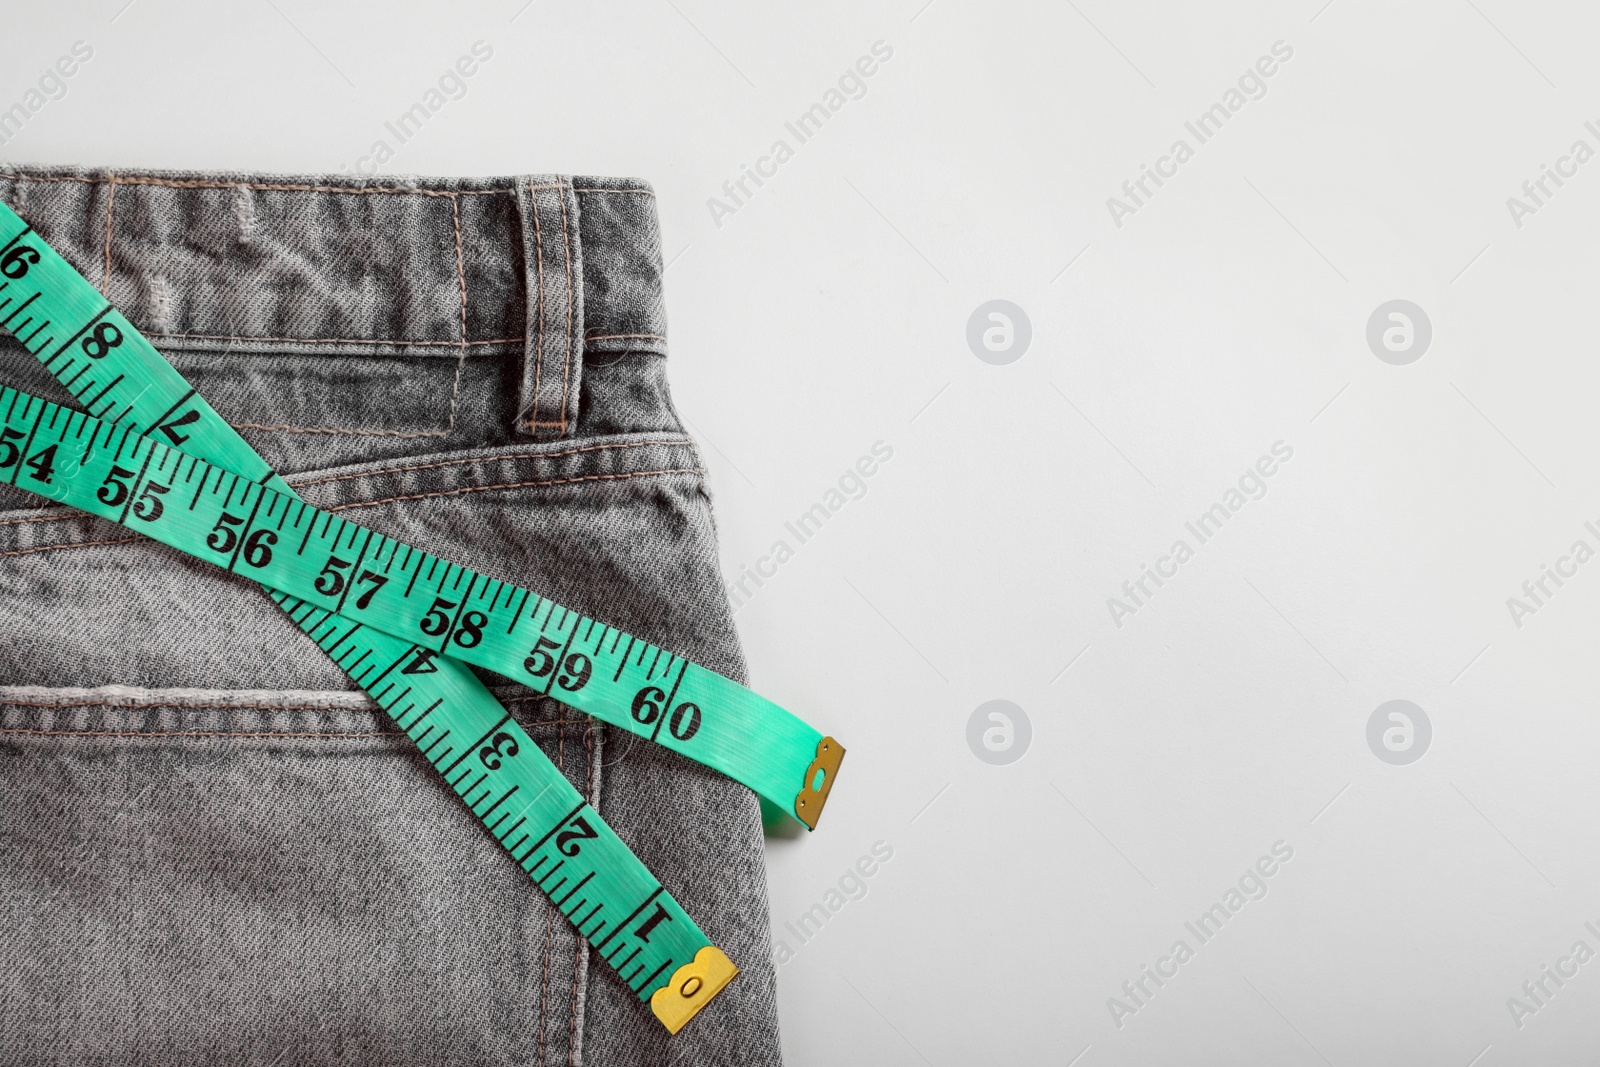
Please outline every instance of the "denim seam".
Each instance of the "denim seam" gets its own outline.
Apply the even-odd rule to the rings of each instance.
[[[372,500],[333,505],[323,509],[329,512],[393,502],[464,494],[475,492],[517,488],[561,485],[604,480],[624,480],[641,477],[678,474],[704,475],[704,468],[661,469],[615,474],[599,474],[579,476],[565,479],[537,480],[481,486],[469,486],[460,488],[394,496]]]
[[[109,287],[111,274],[111,252],[113,217],[113,209],[117,183],[115,173],[108,175],[109,183],[109,191],[107,195],[104,246],[104,257],[101,284],[101,292],[103,296],[109,297]]]
[[[466,353],[468,300],[460,220],[459,198],[452,196],[450,202],[454,234],[459,296],[459,325],[458,342],[460,346],[452,389],[447,427],[442,437],[453,431],[456,416],[460,381]]]
[[[0,526],[55,521],[60,521],[64,519],[78,517],[78,514],[70,514],[53,515],[0,521]]]
[[[315,427],[296,426],[287,424],[242,423],[229,423],[237,429],[245,429],[268,432],[303,433],[337,435],[384,436],[406,439],[444,437],[450,433],[450,428],[440,431],[404,431],[381,428],[354,428],[321,426]],[[456,400],[452,394],[452,405]]]
[[[146,337],[153,340],[210,340],[267,343],[302,344],[337,344],[430,347],[484,347],[496,345],[526,345],[525,337],[485,339],[456,342],[439,339],[402,339],[351,337],[280,337],[194,333],[165,333],[147,332]],[[583,339],[587,342],[638,339],[664,341],[668,339],[663,335],[642,333],[589,335]]]
[[[156,737],[330,739],[370,739],[384,737],[398,738],[408,736],[399,729],[358,732],[309,732],[241,731],[147,731],[125,730],[56,730],[35,728],[8,727],[0,729],[0,736],[11,735],[77,737],[114,737],[131,738]],[[328,710],[317,706],[290,706],[243,704],[183,705],[183,709],[200,708],[279,710]],[[44,707],[51,708],[86,706],[82,703],[55,704],[7,702],[6,707]],[[532,724],[533,729],[546,726],[585,725],[581,720],[549,720]],[[95,706],[99,702],[87,702],[88,706]],[[141,705],[141,707],[156,707],[160,705]]]
[[[620,480],[659,475],[690,474],[704,475],[704,468],[663,469],[615,474],[596,474],[563,479],[537,480],[481,486],[470,486],[453,489],[394,496],[372,500],[333,505],[323,509],[330,512],[393,502],[431,498],[494,490],[574,484],[591,481]],[[139,535],[131,537],[37,546],[0,552],[0,558],[64,549],[129,543],[151,539]],[[43,518],[17,521],[48,521]],[[80,516],[71,515],[60,518],[75,518]]]
[[[380,428],[364,428],[323,426],[313,427],[285,424],[233,423],[236,428],[264,431],[341,435],[382,436],[404,439],[447,437],[453,432],[457,414],[460,383],[467,351],[467,314],[468,302],[458,196],[450,195],[449,199],[454,235],[459,301],[458,352],[450,397],[446,427],[438,431],[403,431]],[[106,260],[108,276],[110,267],[110,205],[108,201]],[[115,185],[113,181],[111,194],[114,198]]]
[[[543,255],[541,229],[539,223],[539,207],[536,188],[530,181],[530,209],[533,217],[535,242],[535,263],[538,298],[536,321],[536,337],[533,355],[534,367],[533,409],[527,421],[530,427],[538,425],[538,417],[541,398],[540,383],[543,358],[543,343],[545,308],[542,263]]]
[[[574,383],[580,370],[574,359],[581,358],[582,344],[574,351],[574,316],[579,295],[574,283],[573,266],[575,237],[573,217],[568,211],[565,193],[574,189],[567,184],[538,186],[530,181],[528,201],[533,223],[535,275],[539,295],[534,324],[535,342],[531,357],[534,361],[529,412],[517,416],[522,431],[537,437],[541,430],[555,431],[551,436],[565,436],[574,421],[574,414],[568,410]],[[548,304],[558,299],[565,303],[567,352],[563,363],[562,388],[556,416],[540,418],[545,407],[543,365],[547,357],[546,344]],[[547,293],[543,266],[544,248],[541,215],[544,208],[537,193],[539,189],[554,190],[558,201],[566,288],[561,290],[557,284]],[[524,396],[530,391],[524,382]]]
[[[133,184],[167,188],[201,188],[224,189],[244,188],[263,191],[338,193],[365,195],[418,195],[440,197],[467,195],[502,195],[510,191],[502,189],[472,190],[440,190],[427,188],[383,187],[348,187],[282,183],[259,183],[147,178],[140,176],[94,177],[66,175],[0,174],[0,180],[10,180],[16,182],[71,182],[83,184]]]
[[[147,333],[147,338],[154,339],[181,340],[191,339],[293,344],[316,343],[411,346],[456,347],[463,345],[473,347],[506,344],[525,345],[525,338],[502,338],[455,342],[444,340],[387,339],[375,338],[322,338],[269,337],[245,335],[227,335],[192,333],[173,334]],[[596,340],[603,340],[611,338],[590,338]]]
[[[144,703],[120,704],[111,699],[68,701],[35,701],[0,698],[0,707],[28,707],[51,708],[79,707],[169,708],[179,710],[199,708],[218,709],[279,710],[344,710],[377,712],[378,707],[342,707],[324,704],[270,704],[233,702],[185,703],[170,701],[155,701]],[[552,698],[539,694],[526,695],[497,695],[496,699],[503,704],[518,703],[530,703],[546,700],[559,703]],[[534,725],[581,724],[590,720],[586,718],[575,720],[557,719],[537,721]]]
[[[407,735],[398,730],[341,733],[305,732],[219,731],[108,731],[86,730],[52,730],[25,728],[0,728],[0,735],[60,736],[65,737],[112,737],[135,738],[146,737],[251,738],[330,739],[369,739],[381,737],[401,737]],[[280,709],[266,705],[221,705],[228,708],[259,708]],[[72,705],[21,705],[26,706],[76,706]],[[205,705],[192,705],[199,708]]]
[[[250,183],[121,177],[110,171],[103,179],[72,176],[8,175],[14,181],[67,181],[107,185],[101,290],[108,298],[113,269],[114,205],[118,184],[134,184],[173,188],[239,188],[287,191],[341,192],[400,195],[410,193],[449,199],[455,240],[458,287],[460,291],[458,354],[445,429],[437,431],[404,431],[375,428],[249,423],[236,423],[236,428],[270,432],[380,436],[408,439],[448,436],[454,428],[459,400],[459,388],[467,345],[500,343],[467,341],[467,295],[458,197],[502,193],[509,190],[435,190],[386,187],[342,189],[338,187],[274,183]],[[571,424],[568,409],[574,365],[573,321],[572,234],[565,198],[560,198],[564,267],[566,273],[567,347],[558,420],[540,420],[545,314],[542,238],[536,192],[544,189],[577,193],[655,195],[649,190],[581,188],[567,183],[529,183],[534,218],[539,307],[536,322],[534,404],[531,416],[524,421],[530,433],[548,427],[565,436]],[[178,335],[159,337],[293,343],[448,344],[444,342],[321,338],[291,339],[254,338],[235,335]],[[666,340],[655,334],[619,334],[592,338],[596,340]]]
[[[533,451],[486,457],[478,456],[426,464],[395,467],[337,475],[297,482],[292,474],[287,481],[296,488],[325,484],[335,481],[370,477],[486,462],[526,459],[554,459],[592,451],[607,451],[658,446],[678,447],[694,445],[693,439],[686,438],[661,441],[651,441],[590,445],[547,453]],[[59,515],[38,516],[18,519],[0,520],[0,526],[27,524],[83,518],[83,513],[70,509]],[[678,470],[637,473],[681,473]],[[516,483],[516,488],[531,483]],[[481,487],[490,490],[498,486]]]
[[[560,197],[562,221],[564,259],[567,282],[566,296],[567,324],[566,333],[567,353],[563,371],[563,391],[560,406],[560,431],[564,437],[568,426],[568,408],[569,386],[573,364],[573,309],[577,298],[573,285],[571,228],[569,223],[565,197]]]
[[[124,538],[82,542],[72,542],[56,545],[37,546],[23,549],[11,550],[0,552],[0,558],[60,549],[129,543],[146,539],[138,536]]]
[[[480,456],[442,461],[426,464],[384,468],[380,470],[349,473],[302,481],[298,481],[291,475],[287,480],[297,488],[342,480],[433,469],[492,461],[523,459],[553,459],[591,451],[607,451],[658,446],[687,446],[695,443],[689,438],[661,441],[646,441],[589,445],[552,452],[531,451],[486,457]],[[44,521],[40,519],[24,519],[17,522]]]
[[[382,436],[410,439],[448,436],[454,429],[459,398],[459,387],[466,354],[467,312],[468,302],[460,222],[459,195],[456,191],[442,194],[449,200],[454,233],[458,288],[460,293],[458,339],[456,343],[458,353],[450,397],[446,427],[438,431],[401,431],[378,428],[332,427],[327,426],[311,427],[280,424],[236,423],[235,428],[265,431]],[[101,293],[108,298],[111,277],[115,194],[120,180],[114,172],[107,175],[106,182],[109,188],[106,205]],[[159,184],[154,182],[137,182],[127,179],[132,184]],[[238,340],[260,340],[252,338],[232,338]],[[569,363],[570,359],[570,332],[569,328]]]
[[[139,176],[122,176],[114,179],[117,183],[145,185],[168,188],[245,188],[264,191],[292,191],[368,195],[419,195],[436,197],[506,195],[513,193],[512,189],[440,190],[423,187],[349,187],[283,183],[263,183],[162,179]],[[570,189],[580,195],[633,195],[656,196],[651,189],[616,189],[578,186],[565,183],[548,183],[528,186],[531,190]],[[8,174],[0,173],[0,179],[16,182],[70,182],[84,184],[106,184],[113,179],[72,175]]]

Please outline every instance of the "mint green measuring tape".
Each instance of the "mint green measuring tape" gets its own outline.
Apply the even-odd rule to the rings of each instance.
[[[769,700],[685,659],[521,588],[431,555],[304,503],[117,310],[7,206],[0,203],[0,323],[86,407],[73,411],[14,389],[0,387],[0,480],[115,522],[207,562],[258,580],[293,620],[396,721],[477,818],[670,1031],[676,1033],[738,972],[464,664],[476,664],[729,775],[814,830],[845,750]]]

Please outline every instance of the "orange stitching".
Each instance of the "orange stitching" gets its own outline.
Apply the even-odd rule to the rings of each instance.
[[[661,441],[627,442],[584,446],[547,453],[531,451],[488,457],[477,456],[468,458],[350,473],[297,482],[291,474],[289,481],[298,488],[342,480],[432,469],[483,462],[487,460],[554,459],[587,452],[617,450],[650,447],[655,445],[672,446],[690,446],[695,443],[691,437]],[[66,514],[0,521],[0,526],[82,518],[84,514],[73,509]]]
[[[572,365],[572,319],[575,300],[572,277],[571,260],[571,245],[565,196],[558,198],[561,209],[564,249],[564,259],[568,287],[565,294],[567,313],[567,355],[563,370],[563,391],[560,409],[561,433],[565,434],[568,420],[566,406],[569,394],[569,378]]]
[[[109,296],[109,285],[111,273],[111,248],[113,220],[113,208],[117,185],[117,180],[114,174],[110,176],[109,192],[107,202],[106,213],[104,247],[104,262],[101,289],[102,295]]]
[[[625,480],[640,477],[677,474],[704,474],[704,468],[672,468],[616,474],[596,474],[564,479],[539,480],[466,487],[450,490],[397,496],[330,506],[324,510],[329,512],[393,502],[447,496],[477,492],[526,487],[542,487],[605,480]],[[67,543],[0,552],[0,558],[61,549],[128,543],[147,539],[141,536],[127,538]]]
[[[361,708],[336,708],[328,705],[312,704],[292,705],[282,704],[227,703],[184,704],[172,702],[162,702],[129,705],[113,703],[113,697],[105,700],[67,701],[12,701],[0,697],[0,707],[39,707],[44,708],[104,706],[166,708],[235,708],[257,710],[372,710]]]
[[[333,343],[408,346],[454,347],[461,345],[468,347],[483,347],[495,345],[526,344],[526,337],[504,338],[458,342],[442,340],[409,340],[374,338],[331,338],[271,337],[248,335],[221,335],[197,333],[165,334],[147,332],[147,338],[167,340],[184,339],[292,343]],[[584,338],[585,342],[624,339],[639,339],[668,340],[663,334],[632,334],[590,335]]]
[[[540,383],[543,355],[544,305],[544,296],[542,274],[542,240],[539,222],[539,206],[536,193],[530,192],[530,200],[534,222],[536,250],[535,259],[538,292],[536,328],[536,341],[534,354],[535,374],[533,408],[527,420],[531,424],[537,421],[540,404]]]
[[[656,445],[693,445],[693,439],[685,438],[680,440],[635,442],[583,446],[550,453],[532,451],[487,457],[473,457],[423,464],[344,474],[303,481],[294,481],[292,475],[289,479],[294,486],[301,487],[323,484],[328,482],[386,474],[435,469],[450,466],[505,459],[552,459],[590,451],[638,448]],[[45,521],[41,519],[14,520],[15,521]]]
[[[268,343],[324,343],[432,347],[483,347],[495,345],[522,345],[526,343],[526,337],[504,338],[455,342],[444,340],[409,340],[374,338],[276,337],[245,335],[223,335],[200,333],[167,334],[147,332],[146,337],[155,340],[211,340]],[[633,339],[668,340],[663,334],[632,334],[591,335],[584,338],[585,342]]]
[[[466,353],[467,327],[467,295],[458,198],[453,196],[450,201],[454,231],[458,284],[460,296],[459,321],[459,337],[460,345],[452,389],[446,430],[439,436],[448,436],[453,430],[457,409],[460,381]]]
[[[136,536],[126,538],[84,542],[75,542],[56,545],[39,546],[31,548],[0,552],[0,557],[15,556],[59,549],[128,543],[135,541],[144,540],[144,538]]]
[[[22,524],[51,521],[60,521],[64,519],[81,517],[82,513],[75,511],[69,514],[6,520],[0,522],[0,526],[7,525]]]
[[[462,264],[458,196],[514,194],[514,190],[443,190],[391,187],[352,188],[304,184],[162,179],[110,174],[104,178],[52,175],[0,174],[0,180],[46,182],[66,182],[109,185],[102,293],[109,293],[111,261],[112,210],[117,185],[126,184],[170,188],[222,189],[245,188],[254,190],[399,195],[411,194],[451,198],[458,248],[458,275],[464,291],[464,268]],[[265,343],[338,343],[407,346],[483,346],[525,343],[525,337],[467,341],[464,325],[458,342],[361,338],[304,338],[186,333],[178,334],[146,333],[149,338],[166,340],[183,339],[243,341]],[[530,191],[571,189],[575,194],[656,196],[653,190],[579,187],[565,183],[530,184]],[[246,428],[305,432],[391,433],[383,431],[344,431],[334,428],[316,428],[258,424],[235,424]],[[664,336],[652,334],[620,334],[589,337],[585,340],[646,339],[665,340]],[[562,203],[564,238],[567,242],[569,293],[569,363],[570,367],[571,274],[570,243],[565,232],[567,221],[564,199]],[[537,208],[535,212],[536,247],[539,243]],[[564,378],[563,410],[569,392]],[[397,436],[426,436],[422,434],[393,434]],[[538,369],[536,365],[536,408]]]
[[[0,174],[0,180],[51,182],[72,182],[84,184],[135,184],[169,188],[208,188],[229,189],[241,186],[255,190],[274,191],[295,191],[379,195],[421,195],[439,197],[451,197],[463,195],[501,195],[513,193],[512,189],[466,190],[438,190],[423,188],[383,187],[349,187],[278,183],[250,183],[197,180],[162,179],[139,176],[119,176],[109,175],[105,178],[73,176],[19,174]]]
[[[334,739],[366,739],[382,737],[407,737],[400,729],[347,733],[329,732],[216,731],[52,730],[29,728],[0,728],[0,735],[107,737],[141,738],[146,737],[222,737],[255,738]],[[184,707],[249,708],[259,707],[269,710],[294,710],[271,705],[183,705]],[[533,728],[552,725],[560,726],[577,722],[570,719],[531,723]],[[63,707],[79,705],[67,704],[13,704],[7,706]]]
[[[600,480],[621,480],[649,476],[677,474],[704,474],[703,468],[676,468],[634,472],[623,474],[597,474],[565,479],[543,480],[465,487],[451,490],[395,496],[367,501],[361,501],[331,506],[325,509],[330,512],[391,502],[456,495],[475,492],[526,487],[538,487],[571,484]]]
[[[447,427],[441,431],[399,431],[376,429],[352,429],[332,427],[305,427],[282,424],[237,423],[236,428],[271,431],[339,435],[386,436],[409,439],[428,437],[446,437],[452,432],[459,396],[459,383],[466,352],[465,326],[466,314],[465,280],[462,254],[457,193],[428,193],[450,197],[456,238],[458,280],[462,294],[460,341],[454,343],[459,350],[451,397]],[[48,179],[25,175],[4,175],[15,180],[46,180],[79,181],[92,184],[109,183],[104,246],[104,261],[101,293],[109,296],[114,200],[118,184],[139,184],[186,188],[238,188],[242,184],[247,188],[318,191],[339,191],[331,187],[298,186],[214,182],[168,182],[134,177],[124,178],[111,174],[106,179],[52,178]],[[362,343],[364,339],[325,339],[264,338],[222,335],[182,334],[151,334],[157,338],[168,339],[181,338],[293,343],[341,342]],[[448,342],[406,341],[371,341],[363,343],[402,344],[452,344]],[[503,343],[497,340],[477,344]]]
[[[309,427],[280,424],[234,423],[235,428],[301,433],[334,435],[384,436],[403,439],[447,437],[453,432],[459,398],[459,387],[467,349],[467,296],[458,199],[452,195],[450,199],[455,242],[458,283],[460,295],[458,340],[455,344],[459,351],[453,379],[446,427],[439,431],[403,431],[367,428]]]
[[[316,338],[270,337],[238,335],[222,335],[195,333],[171,334],[147,333],[147,338],[168,340],[184,339],[295,343],[329,343],[374,344],[405,346],[459,347],[464,344],[468,347],[475,347],[502,344],[525,344],[525,338],[506,338],[475,341],[453,342],[446,340],[406,340],[363,338]]]
[[[448,435],[449,429],[441,431],[402,431],[383,429],[324,427],[305,427],[281,424],[231,423],[235,428],[318,434],[364,435],[387,436],[402,438],[417,438],[440,437]]]
[[[143,737],[236,737],[337,739],[350,738],[357,739],[406,736],[401,730],[341,733],[240,731],[233,732],[215,731],[106,731],[84,730],[51,730],[20,728],[0,728],[0,735],[72,736]]]
[[[7,700],[0,696],[0,707],[36,707],[40,708],[103,707],[194,709],[236,709],[277,711],[308,710],[344,710],[378,712],[378,708],[354,707],[342,707],[320,704],[208,703],[157,702],[134,704],[117,704],[112,696],[105,700],[67,701],[41,701]],[[539,694],[496,697],[502,703],[521,703],[555,699]],[[556,720],[535,720],[534,727],[563,724],[581,724],[593,721],[588,719],[573,720],[560,719]],[[139,734],[149,735],[146,731]]]
[[[454,190],[396,187],[352,187],[280,183],[265,183],[164,179],[140,176],[126,176],[101,178],[80,176],[20,174],[0,174],[0,180],[47,182],[68,182],[84,184],[104,184],[111,180],[121,184],[137,184],[168,188],[230,188],[243,187],[255,190],[342,193],[368,195],[423,195],[441,197],[453,197],[465,195],[514,195],[515,189]],[[575,186],[568,183],[556,182],[529,186],[530,190],[572,189],[577,194],[656,196],[651,189],[621,189]]]
[[[114,695],[104,700],[66,701],[43,701],[9,700],[0,695],[0,707],[30,707],[49,708],[106,706],[111,707],[193,709],[303,710],[345,710],[378,712],[377,707],[342,707],[324,704],[272,704],[223,702],[213,703],[184,703],[173,701],[159,701],[135,704],[118,704]],[[559,705],[553,698],[540,694],[496,696],[501,703],[518,703],[548,700]],[[535,720],[534,726],[593,723],[590,718],[575,720]]]

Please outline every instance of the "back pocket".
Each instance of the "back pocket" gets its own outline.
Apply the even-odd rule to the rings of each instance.
[[[0,1062],[51,1064],[504,1064],[529,1062],[542,1040],[565,1053],[584,965],[544,898],[466,812],[410,743],[363,695],[350,691],[0,687],[0,966]],[[599,736],[552,704],[502,694],[552,760],[592,802],[598,786]]]

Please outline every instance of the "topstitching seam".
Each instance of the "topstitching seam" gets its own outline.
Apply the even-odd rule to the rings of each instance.
[[[480,456],[334,475],[297,482],[292,476],[287,480],[296,488],[325,484],[329,482],[441,468],[490,461],[528,459],[554,459],[587,452],[619,450],[657,446],[686,446],[694,443],[691,438],[657,441],[625,442],[588,445],[547,453],[529,451],[489,457]],[[38,516],[0,521],[0,526],[24,524],[84,518],[83,513],[64,508],[65,514]]]
[[[424,187],[357,187],[318,185],[305,183],[232,182],[198,179],[191,180],[169,179],[141,176],[123,176],[114,180],[124,184],[137,184],[168,188],[216,188],[221,189],[243,187],[254,190],[320,192],[366,195],[416,195],[439,196],[514,195],[515,189],[443,190]],[[0,180],[46,182],[66,182],[84,184],[104,184],[111,178],[70,175],[45,175],[22,173],[0,173]],[[601,195],[639,195],[655,197],[654,191],[649,189],[619,189],[599,187],[582,187],[560,182],[530,185],[531,189],[572,189],[575,193]]]
[[[514,488],[555,486],[605,480],[624,480],[650,476],[680,474],[704,475],[704,469],[696,467],[651,470],[613,474],[596,474],[563,479],[539,480],[466,487],[422,493],[401,495],[329,506],[323,510],[330,512],[399,501],[422,499]],[[128,543],[150,539],[137,535],[123,538],[44,545],[0,552],[0,558],[64,549]],[[40,518],[19,521],[49,521]]]
[[[587,475],[563,479],[535,480],[479,486],[460,487],[455,489],[413,494],[399,495],[366,501],[360,501],[330,506],[323,510],[335,511],[399,501],[432,498],[477,492],[526,487],[543,487],[604,480],[626,480],[640,477],[676,474],[704,474],[704,469],[696,467],[650,470],[625,473]]]
[[[649,447],[655,445],[681,446],[694,444],[690,438],[660,441],[622,442],[581,446],[554,452],[529,451],[484,457],[480,456],[440,461],[431,463],[384,468],[379,470],[355,472],[302,481],[288,480],[297,488],[341,480],[448,467],[491,461],[522,459],[553,459],[591,451],[605,451]],[[30,519],[17,521],[42,521]]]
[[[573,363],[572,325],[575,296],[573,286],[570,230],[566,205],[566,199],[563,195],[559,200],[561,209],[564,257],[567,282],[565,297],[567,316],[566,338],[567,342],[567,355],[563,370],[563,388],[560,410],[561,434],[566,434],[568,420],[567,409],[569,381]]]
[[[536,278],[538,292],[536,322],[536,337],[533,355],[534,365],[533,408],[527,419],[528,424],[537,424],[540,405],[540,387],[543,353],[544,316],[545,312],[542,267],[542,239],[539,217],[540,210],[537,195],[530,182],[530,202],[534,225]]]
[[[101,294],[109,298],[109,289],[111,273],[111,249],[113,229],[113,209],[117,186],[117,179],[114,174],[109,176],[109,188],[106,207],[103,266],[101,284]]]
[[[467,309],[468,303],[458,197],[452,195],[449,199],[453,226],[459,298],[458,353],[449,402],[447,424],[442,431],[403,431],[379,428],[361,428],[321,426],[311,427],[283,423],[267,424],[244,422],[231,424],[240,429],[318,434],[343,435],[384,436],[405,439],[448,437],[454,430],[459,399],[459,390],[467,348]]]

